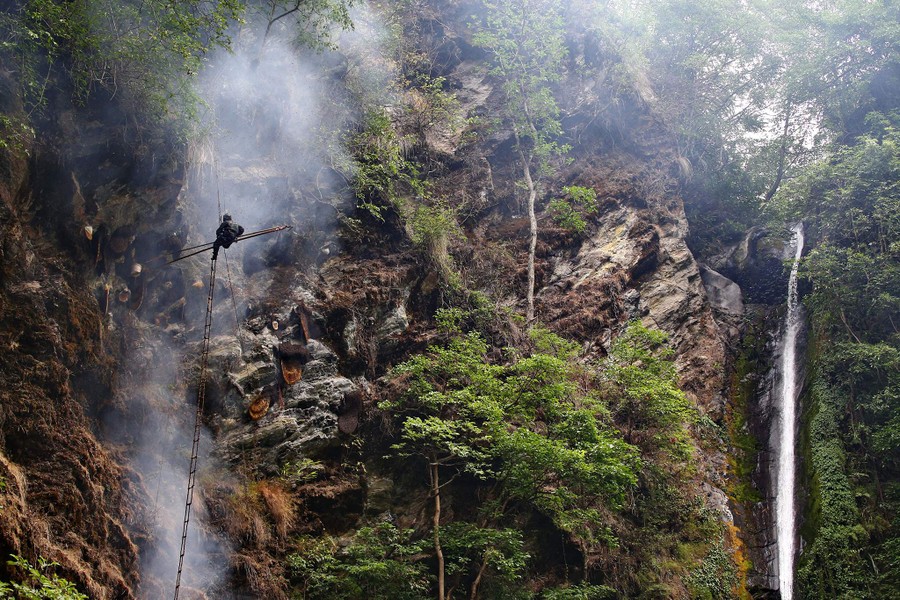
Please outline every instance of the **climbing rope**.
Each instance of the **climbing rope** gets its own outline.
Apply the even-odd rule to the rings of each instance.
[[[195,418],[193,442],[189,473],[178,569],[175,586],[174,600],[178,600],[184,561],[194,488],[196,481],[196,476],[202,420],[205,399],[208,358],[210,343],[216,270],[216,261],[212,259],[210,269],[209,286],[201,354],[200,372],[197,403]]]
[[[216,185],[216,192],[219,223],[222,219],[222,205],[221,201],[219,169],[217,157],[214,149],[212,159]]]

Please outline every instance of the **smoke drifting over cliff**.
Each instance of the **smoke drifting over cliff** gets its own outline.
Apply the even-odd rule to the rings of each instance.
[[[224,260],[219,260],[218,281],[233,283],[238,310],[235,314],[226,288],[218,284],[214,304],[212,351],[236,359],[244,349],[239,344],[241,318],[268,293],[273,277],[267,266],[296,260],[303,240],[333,240],[340,210],[352,209],[353,198],[347,183],[352,163],[339,135],[356,111],[353,97],[334,82],[340,82],[348,69],[358,69],[377,51],[380,26],[369,16],[357,15],[362,27],[339,38],[340,51],[321,54],[298,48],[283,36],[271,35],[264,44],[255,34],[263,29],[257,25],[237,37],[233,51],[215,54],[200,78],[204,135],[190,147],[188,180],[179,203],[189,225],[186,246],[210,241],[223,212],[228,212],[249,232],[275,225],[291,224],[294,231],[237,243],[218,258],[232,257],[226,270]],[[132,441],[136,449],[132,467],[139,473],[152,506],[146,508],[150,539],[143,553],[144,588],[167,590],[176,574],[192,435],[196,371],[192,366],[202,328],[204,285],[186,286],[185,328],[178,336],[187,347],[160,337],[146,343],[140,353],[143,363],[153,366],[141,381],[142,425]],[[212,532],[203,497],[204,478],[218,471],[208,435],[204,431],[181,589],[219,590],[227,568],[227,545]],[[205,281],[210,255],[206,253],[172,266],[181,270],[187,283]],[[385,86],[377,87],[376,79],[387,80],[383,70],[366,70],[367,97],[385,96]],[[224,375],[219,368],[211,378],[221,380]],[[226,365],[214,361],[213,370]]]

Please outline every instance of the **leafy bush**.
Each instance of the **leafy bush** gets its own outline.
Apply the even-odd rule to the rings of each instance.
[[[731,558],[724,548],[724,540],[714,544],[707,555],[702,561],[699,567],[693,569],[687,577],[686,582],[690,590],[692,598],[714,600],[727,600],[733,597],[734,588],[738,584],[736,569]]]
[[[676,458],[687,459],[695,451],[686,426],[697,421],[698,413],[678,386],[672,350],[666,346],[667,336],[662,332],[650,330],[635,320],[614,342],[601,377],[606,387],[606,393],[611,399],[613,415],[626,428],[626,439],[637,443],[647,450],[665,449]]]
[[[813,404],[809,429],[812,512],[814,535],[802,554],[797,574],[797,584],[801,598],[838,597],[863,597],[869,578],[865,573],[867,567],[860,554],[861,547],[866,541],[866,532],[860,525],[860,515],[855,501],[852,484],[846,472],[847,454],[841,439],[839,425],[843,399],[821,381],[815,381],[811,396]]]
[[[15,15],[5,15],[0,25],[3,42],[0,47],[16,66],[28,108],[41,107],[45,100],[45,90],[55,66],[62,66],[73,83],[76,97],[82,100],[98,88],[124,92],[134,108],[152,117],[162,118],[172,114],[172,103],[182,103],[178,108],[189,111],[193,106],[194,99],[189,86],[190,78],[199,71],[204,55],[217,46],[229,46],[228,28],[243,17],[244,5],[240,0],[225,0],[214,3],[196,0],[173,3],[162,0],[93,0],[82,2],[57,2],[53,0],[26,0]]]
[[[31,600],[88,600],[88,596],[79,592],[73,583],[52,573],[47,573],[59,564],[39,558],[37,568],[22,557],[17,555],[12,555],[12,560],[8,561],[9,565],[23,571],[26,577],[23,583],[12,583],[0,582],[0,598],[15,598]]]
[[[390,523],[384,522],[375,526],[360,529],[346,545],[339,545],[337,540],[328,536],[316,538],[305,537],[300,540],[300,549],[288,557],[287,564],[293,580],[297,583],[304,598],[330,600],[356,600],[360,598],[370,598],[374,600],[416,600],[425,597],[430,585],[425,564],[414,559],[428,544],[413,540],[413,530],[400,530]]]
[[[599,210],[596,193],[593,189],[580,186],[568,186],[563,188],[564,198],[554,199],[548,204],[548,209],[555,223],[561,227],[578,235],[584,234],[587,226],[587,217],[595,215]]]
[[[576,586],[564,587],[546,590],[540,596],[541,600],[611,600],[618,597],[617,592],[613,589],[606,586],[598,585],[593,585],[584,583]]]
[[[388,114],[382,109],[370,111],[366,116],[361,131],[350,139],[350,147],[355,159],[354,185],[359,207],[367,211],[378,220],[383,221],[385,209],[393,209],[402,215],[405,211],[405,196],[425,196],[427,186],[421,180],[418,165],[404,157],[404,140],[398,135]]]

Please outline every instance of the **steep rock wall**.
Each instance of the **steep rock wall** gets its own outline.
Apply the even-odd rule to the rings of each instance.
[[[36,215],[51,209],[60,198],[41,194],[43,165],[57,162],[50,147],[31,143],[0,149],[0,266],[0,331],[3,386],[0,392],[0,477],[2,481],[0,521],[0,555],[17,554],[36,565],[39,558],[59,562],[59,573],[77,582],[93,598],[129,598],[138,578],[136,567],[138,551],[127,530],[134,498],[117,450],[102,443],[97,418],[101,397],[108,396],[117,385],[100,311],[70,247],[62,248],[53,233],[43,229]],[[5,105],[16,105],[14,96],[2,98]],[[76,240],[79,231],[68,232]]]
[[[130,141],[96,113],[66,111],[48,128],[56,135],[30,179],[37,218],[22,216],[9,233],[10,273],[3,286],[9,306],[36,307],[26,322],[45,337],[42,348],[71,346],[56,380],[37,387],[64,405],[25,395],[4,397],[4,407],[22,403],[52,411],[28,439],[55,439],[48,453],[68,458],[60,465],[43,460],[30,464],[7,443],[8,492],[19,512],[7,523],[10,552],[32,544],[33,552],[61,562],[67,574],[98,598],[160,595],[167,572],[147,569],[141,581],[135,563],[173,552],[172,541],[160,539],[152,490],[160,487],[149,466],[186,451],[167,442],[146,453],[141,430],[166,429],[166,414],[189,419],[196,378],[194,363],[204,302],[207,257],[186,261],[167,271],[148,268],[154,256],[210,237],[200,217],[219,188],[230,198],[263,198],[295,232],[271,240],[235,245],[217,297],[206,422],[211,432],[196,523],[224,532],[234,546],[215,550],[210,559],[228,566],[228,582],[220,585],[271,598],[285,597],[283,552],[296,533],[347,532],[365,517],[386,512],[404,526],[425,528],[425,495],[411,494],[380,465],[385,447],[373,399],[382,374],[436,337],[432,316],[442,294],[431,264],[395,224],[363,223],[374,230],[359,235],[341,226],[340,217],[354,213],[352,194],[327,194],[341,179],[329,170],[309,171],[275,158],[230,152],[221,162],[197,159],[194,174],[185,176],[181,150],[163,142],[135,153]],[[574,158],[547,187],[555,190],[568,183],[592,186],[602,198],[602,209],[584,239],[574,238],[541,217],[537,301],[539,319],[602,358],[626,321],[636,318],[671,335],[682,384],[705,415],[721,419],[728,358],[723,334],[713,315],[699,267],[686,244],[688,228],[679,194],[676,164],[664,131],[637,99],[635,112],[620,115],[628,135],[614,143],[609,130],[591,125],[568,104],[579,139]],[[521,310],[527,242],[515,184],[517,173],[508,135],[493,134],[473,145],[451,135],[431,135],[419,149],[431,160],[434,189],[452,196],[468,209],[464,238],[451,242],[451,254],[473,287],[488,292],[497,304]],[[447,59],[440,72],[451,80],[467,116],[495,112],[499,93],[466,41],[445,30],[438,41]],[[728,518],[720,486],[724,460],[716,447],[705,449],[695,493]],[[51,474],[82,473],[82,479],[63,485],[67,498],[86,498],[83,508],[50,512],[51,499],[25,491],[28,479],[50,481]],[[62,250],[60,264],[72,265],[61,279],[36,264],[25,248],[39,238]],[[62,298],[82,303],[78,320],[89,322],[82,329],[62,327],[66,319],[53,313]],[[79,397],[66,383],[84,361],[102,364]],[[27,177],[21,156],[2,198],[12,206]],[[40,514],[54,515],[45,544],[41,529],[16,533],[23,523],[42,523]],[[292,346],[303,346],[300,381],[290,381]],[[24,344],[11,353],[13,363],[25,366],[38,345]],[[13,228],[40,220],[43,231],[16,233]],[[67,153],[62,139],[78,139],[77,150]],[[271,148],[286,147],[276,131]],[[95,232],[90,244],[83,234],[89,224]],[[84,358],[83,348],[95,348],[96,358]],[[34,362],[56,364],[44,353]],[[133,277],[135,263],[146,269]]]

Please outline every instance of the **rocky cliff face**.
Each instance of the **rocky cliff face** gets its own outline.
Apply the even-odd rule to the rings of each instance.
[[[2,456],[2,510],[0,514],[0,551],[6,558],[11,554],[52,559],[92,597],[105,598],[128,595],[137,583],[138,549],[128,528],[140,500],[118,448],[102,443],[100,416],[103,405],[122,392],[116,379],[111,337],[104,321],[102,302],[91,293],[92,278],[86,266],[90,245],[78,220],[67,221],[78,196],[73,163],[78,157],[47,152],[44,145],[28,141],[0,150],[0,226],[2,273],[0,281],[0,307],[2,339]],[[18,109],[15,95],[1,98],[8,115]],[[72,124],[69,134],[81,131]]]
[[[291,535],[347,532],[368,516],[390,512],[402,524],[422,528],[426,497],[405,492],[382,465],[383,436],[374,402],[389,368],[435,338],[433,314],[443,298],[435,269],[395,226],[364,221],[334,168],[290,161],[291,151],[309,139],[289,133],[293,111],[286,101],[274,116],[252,111],[229,117],[259,119],[270,132],[250,151],[226,131],[209,152],[195,149],[189,170],[182,149],[163,139],[141,145],[114,127],[110,116],[68,109],[46,128],[52,135],[26,152],[6,153],[0,194],[3,228],[2,334],[5,381],[3,396],[1,552],[44,556],[60,563],[65,573],[96,598],[155,597],[167,588],[180,530],[187,447],[183,445],[192,417],[208,255],[163,268],[157,257],[211,237],[214,202],[224,203],[244,225],[293,224],[293,232],[234,246],[220,266],[214,320],[200,485],[202,501],[194,505],[202,539],[189,548],[199,560],[189,587],[241,591],[267,599],[285,597],[283,554]],[[699,265],[686,244],[689,229],[679,192],[676,157],[650,110],[635,96],[633,107],[617,115],[624,137],[585,119],[572,99],[565,107],[578,138],[570,163],[546,189],[574,183],[595,189],[602,208],[582,238],[563,231],[542,214],[538,253],[537,314],[551,329],[582,344],[588,356],[603,357],[626,322],[636,319],[670,334],[681,383],[702,414],[719,423],[725,418],[733,346],[738,339],[743,307],[736,272],[756,282],[756,276],[736,267],[737,254],[709,267]],[[459,272],[498,305],[520,310],[528,239],[516,196],[516,166],[507,135],[493,134],[476,142],[432,132],[417,149],[432,165],[431,184],[467,210],[463,236],[449,242]],[[441,69],[467,116],[492,113],[499,93],[464,39],[436,27],[433,41],[446,59]],[[732,517],[723,491],[728,469],[722,441],[706,441],[692,486],[697,497],[728,522]],[[360,235],[348,215],[370,229]],[[591,90],[590,82],[568,82],[571,87]],[[326,76],[315,85],[335,86]]]

